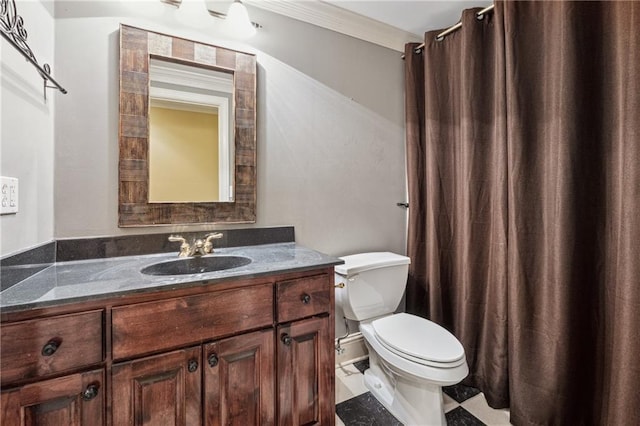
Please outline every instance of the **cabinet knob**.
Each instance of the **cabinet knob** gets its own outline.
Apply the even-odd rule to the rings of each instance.
[[[286,346],[290,346],[292,342],[292,340],[291,336],[286,333],[284,333],[285,334],[282,334],[281,338],[282,344],[283,342]]]
[[[198,370],[198,361],[195,359],[191,359],[193,360],[189,360],[188,365],[188,371],[192,373]]]
[[[216,367],[218,364],[219,360],[217,354],[213,353],[214,354],[209,355],[208,360],[210,367]]]
[[[58,349],[61,343],[62,342],[58,339],[50,339],[43,347],[41,353],[44,356],[52,356]]]
[[[304,305],[309,304],[311,300],[311,296],[308,294],[304,293],[301,297],[301,300]]]
[[[88,401],[93,399],[98,395],[98,391],[99,387],[95,384],[91,384],[83,391],[82,396],[83,400]]]

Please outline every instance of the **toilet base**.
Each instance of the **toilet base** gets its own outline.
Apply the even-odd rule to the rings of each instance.
[[[441,386],[411,377],[395,374],[390,369],[370,347],[369,354],[370,368],[365,371],[364,378],[365,386],[384,407],[401,422],[406,426],[445,426],[446,422],[444,412],[442,390]]]

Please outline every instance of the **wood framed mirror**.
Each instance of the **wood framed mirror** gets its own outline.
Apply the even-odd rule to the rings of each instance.
[[[256,219],[256,59],[254,55],[121,24],[120,33],[119,159],[119,227],[129,227],[180,224],[226,223],[253,223]],[[150,122],[168,123],[165,113],[173,111],[177,114],[194,111],[206,122],[215,121],[213,132],[216,136],[210,151],[195,151],[193,129],[199,126],[183,115],[175,115],[173,130],[152,128]],[[177,136],[169,147],[158,148],[159,134],[175,134],[181,127],[190,133]],[[157,195],[159,186],[173,187],[174,192],[167,195]],[[188,194],[201,185],[208,188],[195,195]],[[200,88],[182,82],[199,80]],[[159,153],[165,152],[164,164],[157,159]],[[185,71],[185,77],[165,77]],[[158,70],[163,74],[161,78],[150,77]],[[187,98],[196,101],[185,107]],[[223,89],[224,80],[228,80],[228,90]],[[157,182],[170,182],[163,186]]]

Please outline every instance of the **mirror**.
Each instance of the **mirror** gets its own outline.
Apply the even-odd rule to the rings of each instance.
[[[232,175],[233,153],[230,143],[233,139],[233,118],[231,114],[233,98],[233,74],[227,72],[168,61],[151,56],[149,72],[149,202],[198,202],[233,201]],[[172,172],[176,169],[182,170],[178,175]]]
[[[256,185],[256,138],[255,121],[256,63],[254,55],[132,27],[120,25],[120,118],[119,141],[119,223],[120,227],[199,223],[255,223]]]

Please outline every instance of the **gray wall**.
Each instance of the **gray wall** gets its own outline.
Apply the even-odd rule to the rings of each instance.
[[[330,254],[340,255],[367,250],[405,251],[405,211],[395,206],[396,202],[405,200],[403,100],[403,64],[397,52],[258,9],[249,9],[253,19],[265,27],[246,45],[225,40],[211,28],[220,22],[210,18],[210,28],[199,30],[180,24],[170,12],[149,17],[151,3],[125,2],[72,2],[56,1],[55,70],[58,78],[68,86],[69,95],[56,95],[55,142],[55,237],[59,238],[212,229],[222,229],[226,226],[181,226],[123,229],[117,227],[118,146],[118,24],[123,23],[257,53],[258,67],[258,219],[255,226],[294,225],[299,243]]]
[[[57,96],[56,91],[48,91],[46,103],[43,94],[43,81],[36,69],[3,39],[0,43],[1,66],[0,71],[0,172],[2,176],[18,177],[19,181],[19,213],[0,216],[0,257],[52,240],[54,236],[53,182],[54,176],[54,106]],[[23,17],[26,28],[29,32],[28,43],[40,63],[49,63],[56,78],[56,70],[54,63],[54,20],[50,11],[39,2],[17,2],[18,13]]]

